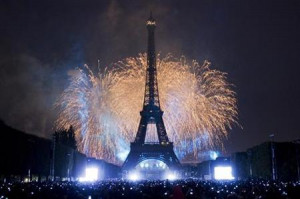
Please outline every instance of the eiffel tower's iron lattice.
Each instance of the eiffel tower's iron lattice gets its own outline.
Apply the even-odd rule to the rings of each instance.
[[[140,113],[141,117],[138,129],[135,140],[131,144],[131,149],[129,154],[123,165],[123,170],[128,171],[132,169],[140,162],[146,159],[157,159],[163,161],[171,168],[176,168],[180,167],[180,163],[173,150],[173,143],[169,141],[166,131],[162,116],[163,116],[163,112],[160,106],[158,86],[157,77],[156,58],[155,47],[155,39],[154,35],[156,26],[156,23],[151,14],[150,13],[150,17],[147,21],[148,37],[147,62],[146,79],[144,99],[143,108]],[[159,143],[145,143],[146,133],[148,124],[155,124],[157,132],[158,138]]]

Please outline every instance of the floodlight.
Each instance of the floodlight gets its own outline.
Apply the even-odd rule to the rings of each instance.
[[[217,180],[233,180],[234,178],[232,174],[232,167],[230,166],[217,166],[215,167],[214,168],[214,178]]]
[[[94,181],[98,180],[98,168],[92,167],[88,168],[86,168],[86,177],[87,181]]]
[[[81,182],[90,182],[97,181],[98,179],[98,168],[94,167],[88,167],[90,168],[86,168],[85,173],[85,177],[80,177],[79,180]]]
[[[176,172],[168,172],[167,174],[166,172],[165,178],[172,181],[177,179],[177,177],[175,173]]]
[[[215,151],[210,151],[209,153],[210,159],[215,160],[218,158],[218,153]]]
[[[136,172],[131,172],[130,174],[129,172],[128,178],[129,180],[134,181],[140,180],[140,175]]]

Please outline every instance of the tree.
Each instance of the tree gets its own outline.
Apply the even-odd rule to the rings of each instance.
[[[70,126],[68,130],[67,129],[56,131],[54,134],[54,138],[56,143],[62,144],[66,146],[70,147],[76,150],[77,150],[77,145],[75,137],[75,132],[73,126]]]

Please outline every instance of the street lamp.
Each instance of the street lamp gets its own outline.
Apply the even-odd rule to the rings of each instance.
[[[298,181],[300,181],[300,166],[299,157],[299,153],[300,139],[293,141],[294,147],[295,145],[296,155],[297,170],[297,173]]]
[[[274,140],[275,134],[270,134],[269,136],[271,140],[271,148],[272,164],[272,179],[275,180],[276,180],[276,164],[275,153],[275,149]]]

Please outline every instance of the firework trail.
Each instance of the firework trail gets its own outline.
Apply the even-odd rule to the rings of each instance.
[[[56,129],[68,128],[72,124],[74,127],[79,150],[88,155],[106,160],[110,162],[119,163],[124,159],[129,151],[129,144],[135,138],[140,118],[139,113],[142,109],[145,85],[146,67],[146,53],[138,56],[129,58],[115,63],[112,70],[107,70],[102,74],[95,75],[86,65],[83,69],[74,70],[70,74],[70,85],[65,90],[57,101],[55,106],[60,111],[56,123]],[[200,66],[195,60],[189,65],[184,57],[177,59],[170,54],[163,58],[157,57],[157,77],[161,106],[164,113],[163,117],[170,140],[174,142],[176,155],[181,159],[191,154],[196,160],[199,152],[206,148],[222,145],[222,141],[227,135],[232,124],[237,124],[237,110],[235,93],[226,79],[226,73],[209,69],[210,63],[206,61]],[[156,141],[157,135],[154,127],[150,125],[147,131],[146,141]]]

